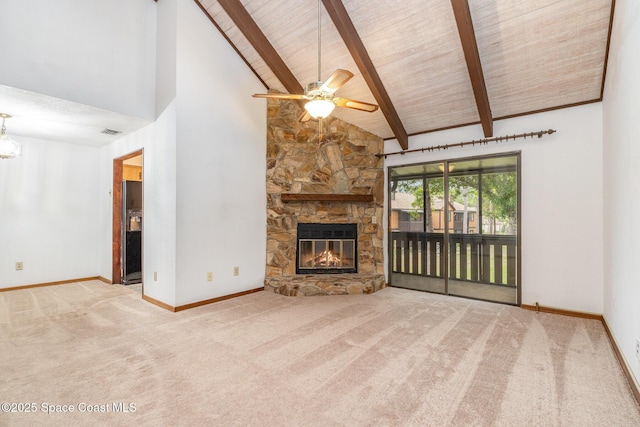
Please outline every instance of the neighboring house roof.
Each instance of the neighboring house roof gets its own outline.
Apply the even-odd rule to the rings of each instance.
[[[464,211],[464,204],[453,201],[449,203],[454,209],[456,211]],[[477,210],[475,206],[468,205],[467,207],[467,211],[470,212],[474,212]],[[437,200],[438,203],[439,201],[439,208],[432,208],[435,210],[442,210],[442,200]]]
[[[393,192],[391,198],[390,202],[393,210],[414,210],[416,209],[413,205],[416,199],[414,195],[406,193],[397,192]]]
[[[391,202],[392,210],[400,210],[407,211],[418,210],[413,205],[416,199],[414,195],[406,193],[394,192],[391,198]],[[432,200],[432,210],[437,210],[435,211],[443,210],[443,199],[437,198]],[[464,211],[464,204],[453,201],[451,201],[449,205],[455,211]],[[475,212],[477,211],[476,207],[471,205],[467,207],[467,212]]]

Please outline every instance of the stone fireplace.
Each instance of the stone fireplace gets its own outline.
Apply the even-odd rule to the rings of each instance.
[[[265,289],[286,295],[321,295],[373,293],[386,285],[384,277],[383,231],[382,224],[384,188],[383,160],[375,156],[383,150],[383,139],[333,117],[323,120],[321,138],[317,121],[299,122],[302,111],[295,102],[268,99],[267,168],[267,255]],[[304,258],[299,258],[301,246]]]

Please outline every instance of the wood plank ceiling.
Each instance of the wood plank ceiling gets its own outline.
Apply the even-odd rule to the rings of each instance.
[[[408,148],[408,136],[449,128],[479,123],[485,137],[492,136],[494,120],[602,100],[609,39],[615,0],[321,0],[321,75],[324,80],[338,68],[350,70],[356,76],[338,91],[339,96],[378,104],[381,108],[373,114],[336,107],[333,115],[383,138],[397,140],[403,150]],[[317,80],[318,64],[318,0],[195,0],[265,85],[265,89],[288,93],[302,93],[306,84]]]

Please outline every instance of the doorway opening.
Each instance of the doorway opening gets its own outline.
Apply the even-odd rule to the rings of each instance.
[[[389,168],[389,237],[390,283],[394,286],[516,305],[521,304],[520,268],[520,152],[497,155],[393,167]]]
[[[143,293],[142,269],[143,261],[142,241],[143,219],[143,149],[113,160],[113,188],[112,265],[112,283],[117,284],[140,286],[141,293]]]

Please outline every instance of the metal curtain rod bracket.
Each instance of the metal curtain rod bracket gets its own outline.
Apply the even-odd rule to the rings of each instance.
[[[376,157],[380,158],[395,155],[403,155],[414,152],[423,152],[427,151],[432,152],[438,150],[445,150],[452,147],[463,147],[469,145],[475,146],[476,144],[481,145],[486,145],[490,142],[496,142],[509,141],[510,139],[515,140],[519,138],[524,138],[537,136],[539,138],[546,134],[550,135],[557,131],[553,129],[510,135],[481,139],[449,144],[444,144],[426,147],[418,149],[409,150],[380,154],[376,154]]]

